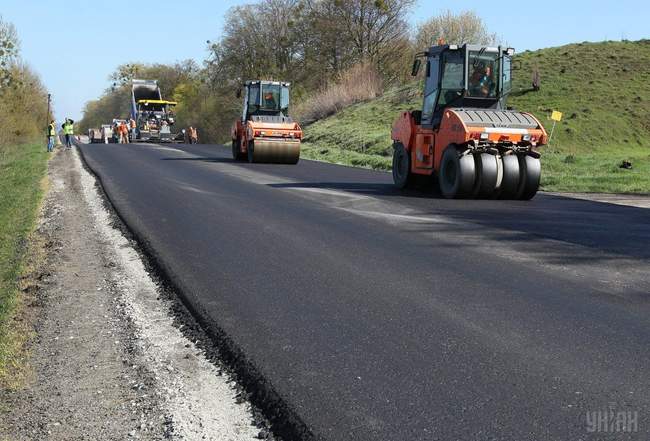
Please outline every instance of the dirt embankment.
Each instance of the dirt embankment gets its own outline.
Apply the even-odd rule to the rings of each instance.
[[[33,321],[35,336],[30,344],[31,363],[24,386],[12,391],[0,391],[0,440],[60,440],[189,439],[242,440],[266,437],[268,432],[253,414],[249,404],[240,398],[235,384],[214,364],[208,361],[202,351],[175,326],[168,301],[161,297],[159,288],[149,276],[138,254],[124,236],[114,226],[95,185],[95,180],[83,168],[76,151],[57,151],[50,162],[49,176],[50,186],[38,229],[39,243],[50,251],[37,269],[38,289],[25,317]]]

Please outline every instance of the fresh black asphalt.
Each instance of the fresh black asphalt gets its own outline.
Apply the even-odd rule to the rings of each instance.
[[[621,434],[619,439],[646,439],[650,430],[650,324],[648,260],[650,256],[650,210],[577,200],[541,194],[531,201],[449,201],[421,191],[401,193],[393,189],[387,173],[301,160],[297,166],[231,162],[229,149],[220,146],[80,145],[87,164],[99,177],[112,204],[191,305],[225,333],[317,439],[340,440],[581,440],[598,436],[588,416],[608,410],[638,412],[637,432]]]

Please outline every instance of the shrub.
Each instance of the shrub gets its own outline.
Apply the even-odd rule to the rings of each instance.
[[[341,74],[337,80],[329,83],[324,88],[310,96],[296,107],[293,115],[303,124],[307,124],[331,115],[353,104],[377,98],[382,94],[383,88],[381,77],[375,68],[366,62],[355,66]]]

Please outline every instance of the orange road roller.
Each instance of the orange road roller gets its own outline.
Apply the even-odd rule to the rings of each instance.
[[[270,163],[295,164],[299,161],[301,140],[303,135],[301,127],[288,116],[290,83],[267,81],[247,81],[243,86],[243,110],[241,118],[234,123],[231,131],[232,143],[232,154],[234,160],[247,160],[252,163]],[[240,98],[242,90],[240,89],[237,94]]]
[[[394,149],[392,173],[395,185],[400,188],[408,187],[417,180],[437,178],[441,194],[447,198],[494,198],[530,200],[537,192],[540,184],[541,166],[538,148],[547,143],[547,134],[541,123],[530,113],[516,111],[507,107],[506,100],[512,89],[512,78],[514,49],[473,45],[445,45],[432,46],[428,51],[417,54],[413,64],[412,75],[416,76],[425,61],[423,110],[403,112],[394,122],[391,134]]]

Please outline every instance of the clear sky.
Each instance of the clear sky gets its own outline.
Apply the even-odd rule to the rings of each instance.
[[[128,62],[170,62],[191,58],[201,62],[206,55],[206,39],[216,40],[220,35],[224,15],[230,6],[252,2],[232,0],[162,0],[141,2],[137,1],[73,0],[58,1],[44,0],[0,0],[0,14],[16,26],[21,40],[22,56],[40,75],[52,94],[57,118],[70,117],[78,121],[85,102],[98,96],[110,84],[108,77],[117,65]],[[462,0],[439,2],[432,0],[420,0],[410,19],[415,24],[448,8],[455,12],[472,9],[485,20],[490,31],[495,32],[519,51],[559,45],[574,42],[650,38],[650,2],[637,0],[595,1],[550,0],[544,1],[506,0],[494,1]]]

